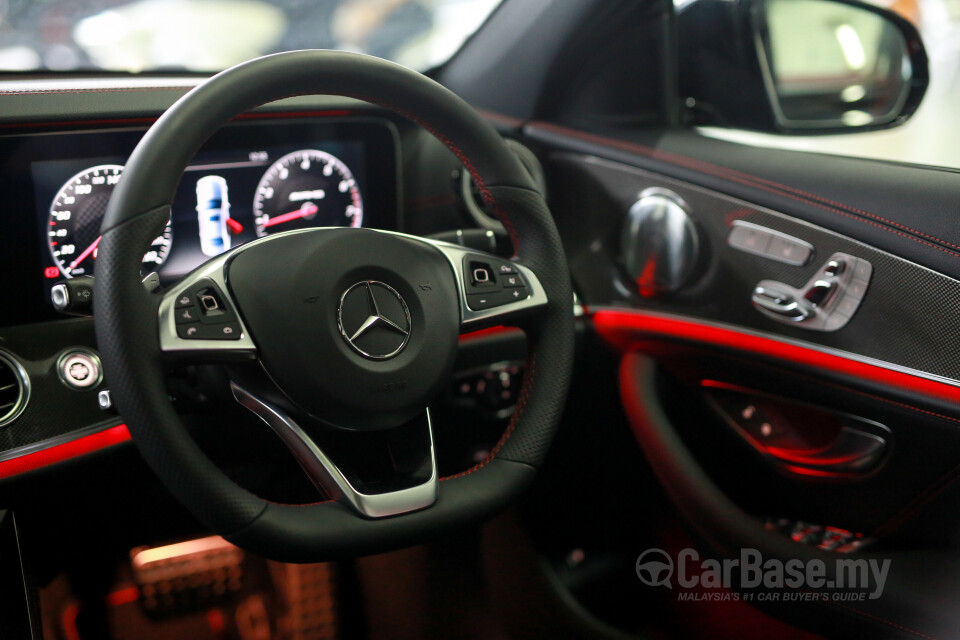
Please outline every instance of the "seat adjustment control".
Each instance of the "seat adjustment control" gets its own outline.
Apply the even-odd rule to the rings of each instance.
[[[803,321],[813,315],[812,306],[806,300],[796,298],[793,293],[779,289],[770,285],[762,286],[757,285],[753,295],[753,301],[755,305],[764,310],[781,318],[793,321]]]
[[[842,274],[846,266],[846,262],[842,260],[830,260],[824,268],[824,274],[831,277],[838,276]]]
[[[847,324],[856,312],[868,289],[873,266],[866,260],[845,254],[838,253],[833,255],[803,287],[798,289],[777,281],[764,280],[757,284],[752,295],[752,303],[762,313],[775,320],[800,326],[807,329],[827,332],[839,330]]]
[[[805,291],[804,295],[804,299],[814,307],[822,306],[828,302],[836,289],[836,282],[832,280],[818,280]]]

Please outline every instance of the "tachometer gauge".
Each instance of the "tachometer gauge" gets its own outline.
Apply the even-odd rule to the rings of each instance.
[[[257,235],[262,237],[271,233],[310,227],[340,226],[361,227],[363,218],[362,202],[358,186],[350,170],[341,160],[326,152],[308,149],[292,152],[282,157],[270,166],[258,184],[253,205]]]
[[[48,227],[49,241],[52,256],[61,273],[68,278],[83,275],[92,275],[100,239],[100,227],[112,192],[119,180],[123,170],[122,165],[99,165],[85,170],[70,178],[61,188],[51,204]],[[150,249],[143,258],[143,273],[153,271],[164,262],[170,250],[172,234],[169,221],[162,234],[152,241]]]

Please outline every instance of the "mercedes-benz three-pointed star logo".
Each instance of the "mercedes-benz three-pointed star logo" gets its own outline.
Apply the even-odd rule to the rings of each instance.
[[[381,282],[372,280],[358,282],[350,287],[342,294],[338,310],[338,323],[342,337],[353,350],[367,358],[377,360],[389,359],[399,354],[405,347],[409,339],[412,327],[409,310],[403,298],[395,289]],[[355,296],[365,296],[367,306],[366,318],[358,325],[354,326],[357,318],[345,318],[345,307],[352,302],[356,304]],[[377,340],[361,345],[358,341],[374,332],[384,332]],[[381,311],[381,303],[386,309]],[[391,319],[388,315],[397,316]],[[379,304],[377,296],[381,296]]]

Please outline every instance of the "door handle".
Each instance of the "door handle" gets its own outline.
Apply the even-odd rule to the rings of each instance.
[[[779,470],[788,474],[819,477],[851,477],[865,474],[878,466],[888,447],[889,430],[882,425],[862,418],[831,411],[714,380],[703,380],[701,384],[710,405],[736,433]]]
[[[880,436],[845,425],[838,433],[836,440],[824,447],[807,450],[795,450],[769,446],[765,447],[765,452],[773,458],[788,467],[796,467],[828,473],[832,475],[871,469],[886,449],[886,441]]]

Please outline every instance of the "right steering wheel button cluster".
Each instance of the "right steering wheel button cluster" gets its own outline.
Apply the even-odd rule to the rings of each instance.
[[[464,285],[468,307],[475,311],[490,309],[529,298],[529,292],[525,281],[513,264],[507,261],[479,255],[467,254],[463,259]]]

